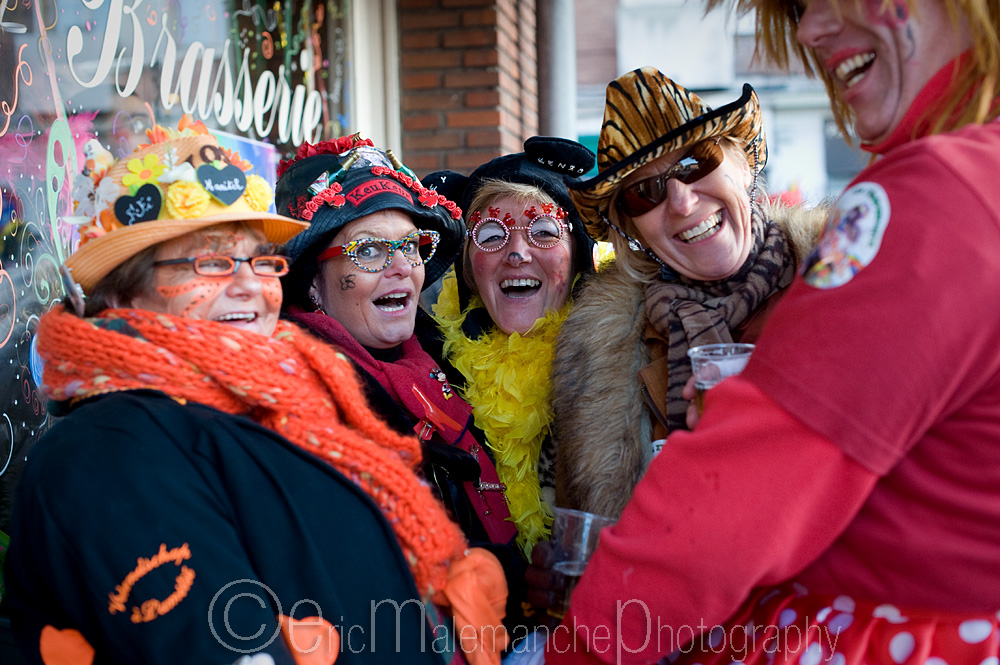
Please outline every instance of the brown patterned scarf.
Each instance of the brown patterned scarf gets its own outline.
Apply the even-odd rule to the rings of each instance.
[[[787,240],[775,222],[764,218],[755,206],[752,219],[753,246],[747,260],[738,272],[727,280],[715,282],[699,282],[680,277],[670,281],[658,280],[647,285],[645,292],[646,312],[649,323],[663,338],[669,340],[668,359],[667,425],[669,431],[686,428],[685,419],[688,402],[680,395],[691,374],[690,362],[686,354],[689,348],[699,345],[734,341],[731,332],[765,304],[767,298],[789,285],[795,274],[795,256]]]

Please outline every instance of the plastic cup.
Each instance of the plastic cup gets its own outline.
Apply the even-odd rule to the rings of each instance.
[[[744,369],[754,348],[754,344],[734,343],[722,343],[699,346],[690,348],[687,353],[691,361],[696,391],[696,404],[699,414],[702,414],[704,393],[719,383],[725,378],[738,374]]]
[[[563,616],[568,609],[570,596],[583,573],[590,558],[596,548],[600,531],[605,527],[615,523],[616,519],[587,512],[563,508],[555,508],[552,532],[552,540],[557,559],[552,569],[566,577],[567,584],[562,604],[550,609],[549,613],[555,616]]]

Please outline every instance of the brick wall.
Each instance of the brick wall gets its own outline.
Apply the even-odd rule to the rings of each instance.
[[[466,173],[493,157],[522,150],[524,139],[538,133],[538,98],[535,18],[536,0],[398,0],[400,39],[402,146],[404,160],[420,177],[442,167]]]
[[[619,0],[575,0],[577,76],[579,85],[598,88],[603,102],[605,86],[618,76],[616,42],[616,12]]]

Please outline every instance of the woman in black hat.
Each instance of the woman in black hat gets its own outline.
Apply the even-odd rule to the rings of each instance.
[[[798,263],[814,243],[824,216],[799,209],[767,209],[760,176],[768,154],[757,96],[747,84],[740,99],[714,110],[698,97],[649,66],[623,75],[608,85],[604,123],[599,141],[597,176],[573,186],[570,193],[592,237],[614,244],[616,263],[587,284],[560,335],[553,371],[554,438],[558,451],[557,500],[560,505],[618,517],[645,468],[670,432],[685,427],[690,400],[682,393],[692,373],[686,351],[693,346],[723,342],[753,342],[775,297],[791,283]]]
[[[375,411],[402,433],[415,431],[423,442],[424,472],[471,541],[506,546],[515,537],[504,495],[490,458],[470,431],[471,407],[455,394],[439,364],[427,354],[414,334],[419,294],[452,264],[464,239],[458,205],[424,186],[395,156],[356,135],[301,148],[293,160],[280,164],[276,195],[277,209],[312,223],[310,228],[285,248],[292,265],[284,280],[286,316],[337,347],[352,361]]]
[[[569,311],[573,288],[581,274],[594,272],[592,243],[569,197],[568,184],[593,167],[594,154],[576,141],[549,137],[531,137],[524,143],[524,152],[496,158],[474,170],[468,178],[452,171],[434,172],[424,182],[460,202],[465,213],[468,237],[454,276],[446,278],[435,311],[445,358],[457,371],[459,392],[474,406],[475,425],[484,432],[486,442],[495,457],[500,480],[505,484],[519,544],[526,554],[549,534],[554,487],[554,471],[549,439],[549,376],[556,336]]]

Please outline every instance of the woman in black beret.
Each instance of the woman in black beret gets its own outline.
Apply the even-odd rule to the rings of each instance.
[[[537,542],[548,539],[555,486],[553,460],[549,450],[549,376],[556,336],[570,309],[573,289],[582,274],[594,272],[593,245],[569,197],[568,184],[594,167],[594,153],[573,140],[533,136],[524,143],[524,152],[499,157],[475,169],[468,177],[449,171],[432,172],[423,182],[459,202],[464,211],[468,237],[453,276],[447,276],[434,310],[441,356],[454,367],[459,393],[472,404],[475,421],[495,459],[500,480],[504,483],[521,548],[527,556]],[[433,352],[432,339],[424,343]]]
[[[424,443],[425,473],[471,541],[506,545],[515,535],[493,465],[470,430],[471,407],[455,395],[441,366],[424,351],[414,334],[420,292],[450,267],[464,242],[459,208],[440,194],[428,189],[391,153],[356,135],[301,148],[293,159],[280,165],[276,194],[277,209],[310,223],[310,228],[285,247],[292,264],[284,282],[286,316],[337,347],[353,362],[375,411],[402,432],[416,432]]]

